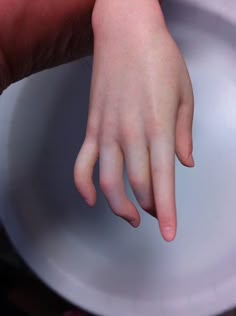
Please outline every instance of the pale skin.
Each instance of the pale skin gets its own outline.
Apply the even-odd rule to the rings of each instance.
[[[0,91],[5,89],[12,83],[35,72],[94,53],[94,59],[88,121],[86,135],[75,165],[74,176],[78,190],[90,206],[94,206],[96,202],[96,192],[92,179],[94,164],[99,157],[100,169],[100,185],[109,204],[114,213],[128,221],[132,226],[137,227],[140,223],[140,217],[136,208],[126,195],[123,178],[124,163],[132,189],[141,208],[158,218],[161,232],[164,239],[171,242],[176,236],[176,211],[174,178],[175,174],[174,165],[175,153],[183,165],[193,168],[192,144],[193,93],[188,72],[181,54],[166,27],[160,6],[156,0],[119,1],[115,0],[72,0],[68,2],[61,0],[40,0],[36,1],[22,0],[0,0],[0,11],[2,15],[0,22]]]
[[[94,60],[90,101],[89,115],[85,140],[77,159],[75,167],[75,180],[78,189],[89,205],[93,206],[96,202],[96,193],[92,179],[94,165],[99,156],[100,178],[100,185],[112,210],[117,215],[128,221],[132,226],[137,227],[140,223],[140,216],[135,206],[128,198],[125,189],[123,178],[123,168],[125,163],[130,184],[138,202],[143,209],[158,218],[160,228],[163,238],[167,241],[172,241],[176,234],[175,172],[175,152],[182,165],[189,167],[194,167],[192,140],[193,98],[191,83],[186,66],[180,52],[166,27],[159,3],[154,0],[147,1],[139,0],[135,1],[127,0],[125,2],[113,0],[97,0],[93,13],[94,39]]]

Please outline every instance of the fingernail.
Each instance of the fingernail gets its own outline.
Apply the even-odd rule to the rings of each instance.
[[[85,199],[85,202],[88,204],[90,204],[90,200],[89,199]]]
[[[138,224],[137,220],[133,220],[129,221],[130,225],[134,227],[135,228],[137,228],[139,226],[139,222]]]
[[[190,162],[193,167],[195,166],[195,162],[192,154],[191,153],[189,160],[190,158]]]
[[[163,228],[163,236],[166,241],[171,241],[173,240],[175,236],[175,232],[173,228],[169,226],[167,226]]]
[[[85,197],[84,196],[84,200],[91,208],[94,204],[91,199],[92,198]]]

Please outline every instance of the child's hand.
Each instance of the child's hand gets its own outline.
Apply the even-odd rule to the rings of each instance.
[[[162,234],[165,240],[170,241],[174,239],[176,232],[175,175],[175,152],[183,165],[190,167],[194,165],[192,154],[192,139],[193,97],[190,79],[183,59],[179,50],[167,30],[157,0],[118,1],[96,0],[93,23],[95,40],[94,45],[94,60],[90,100],[89,116],[85,141],[78,156],[75,168],[75,181],[78,189],[89,205],[95,205],[96,193],[92,179],[94,165],[99,155],[100,171],[100,184],[110,206],[116,215],[123,217],[135,227],[139,226],[140,218],[136,208],[127,197],[123,180],[123,169],[125,160],[129,180],[134,193],[141,207],[148,212],[157,216]]]

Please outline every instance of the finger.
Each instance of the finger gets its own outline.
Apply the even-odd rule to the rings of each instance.
[[[128,178],[132,189],[135,196],[141,208],[153,216],[156,217],[154,198],[151,176],[149,153],[148,149],[145,143],[145,139],[142,139],[142,137],[137,137],[138,141],[134,142],[132,141],[125,144],[122,149],[124,153]]]
[[[193,110],[193,106],[190,104],[181,104],[177,115],[176,130],[176,154],[180,162],[184,165],[189,167],[193,167],[194,165],[194,161],[192,153],[193,149],[192,136],[192,132]]]
[[[176,232],[176,216],[175,193],[175,154],[174,149],[175,139],[174,135],[164,135],[166,136],[157,137],[152,140],[150,144],[151,168],[154,193],[155,204],[160,228],[163,238],[167,241],[171,241],[175,238]]]
[[[185,87],[177,115],[176,130],[176,154],[180,162],[184,165],[188,167],[194,167],[194,161],[192,153],[193,152],[192,131],[193,120],[194,104],[192,88],[190,78],[187,83],[183,86]]]
[[[123,177],[123,170],[124,160],[122,152],[118,144],[114,144],[110,145],[102,145],[101,147],[99,160],[100,172],[100,185],[103,192],[107,200],[109,205],[113,211],[116,215],[121,217],[130,223],[133,227],[138,227],[140,223],[140,218],[139,214],[137,210],[133,204],[127,197]]]
[[[94,166],[98,158],[98,146],[96,142],[85,139],[83,144],[77,157],[74,169],[74,176],[75,184],[78,190],[87,203],[91,206],[94,206],[96,202],[96,190],[92,180],[93,174]]]

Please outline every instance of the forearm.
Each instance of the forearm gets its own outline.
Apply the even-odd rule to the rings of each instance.
[[[93,52],[93,34],[91,24],[91,18],[95,0],[72,0],[68,1],[60,0],[39,0],[35,1],[25,0],[0,0],[0,72],[5,73],[1,77],[11,76],[11,83],[30,74],[58,64],[88,55]],[[8,72],[5,71],[7,66]]]
[[[110,0],[96,0],[93,12],[92,23],[95,39],[99,36],[100,40],[102,36],[107,37],[113,37],[119,33],[119,38],[125,38],[129,35],[129,40],[132,40],[132,36],[133,37],[140,32],[149,32],[157,26],[160,27],[165,27],[165,22],[160,4],[157,0],[135,0],[137,1],[129,0],[124,1]]]
[[[152,14],[158,23],[163,23],[163,17],[159,3],[155,0],[137,0],[133,1],[129,0],[124,1],[112,0],[72,0],[68,1],[60,0],[39,0],[35,1],[25,0],[0,0],[0,93],[11,83],[38,71],[61,64],[93,53],[93,35],[96,28],[92,27],[92,15],[95,26],[102,19],[104,23],[107,19],[118,27],[123,24],[127,31],[145,23],[143,11],[148,10]],[[125,27],[124,19],[128,15],[133,17],[127,21],[127,23]],[[93,10],[95,3],[99,3],[99,9]]]

